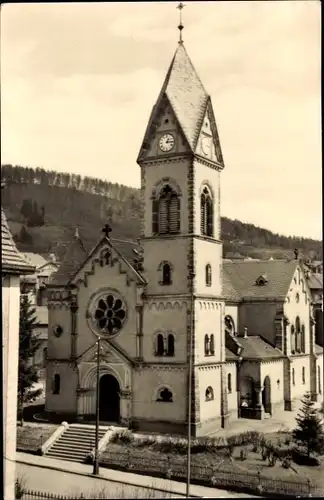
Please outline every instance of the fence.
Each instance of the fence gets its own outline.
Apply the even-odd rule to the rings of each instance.
[[[50,493],[42,492],[31,490],[25,490],[22,496],[21,495],[21,500],[83,500],[81,499],[86,500],[86,496],[85,498],[81,493],[81,496],[72,496],[74,497],[63,495],[59,495]]]
[[[221,468],[219,465],[211,466],[197,463],[192,456],[191,467],[191,480],[193,484],[201,484],[211,487],[220,487],[227,490],[243,490],[271,495],[278,495],[290,497],[301,496],[323,496],[324,492],[324,488],[319,488],[308,480],[302,482],[298,481],[270,478],[263,475],[259,472],[255,473],[250,473],[246,471],[241,472],[225,466]],[[130,452],[126,453],[114,451],[107,451],[102,454],[100,461],[102,466],[113,468],[125,469],[134,473],[163,476],[169,479],[182,480],[186,480],[187,470],[186,460],[177,461],[171,457],[163,458],[145,458],[141,452]]]

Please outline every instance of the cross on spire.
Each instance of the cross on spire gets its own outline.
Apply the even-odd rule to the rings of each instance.
[[[178,27],[180,33],[179,36],[179,44],[181,44],[183,43],[182,36],[182,31],[184,27],[182,23],[182,10],[185,6],[181,1],[177,7],[177,8],[179,11],[180,21]]]
[[[102,228],[102,232],[105,234],[106,238],[109,238],[109,234],[112,230],[112,228],[108,225],[110,224],[104,224],[106,225]]]

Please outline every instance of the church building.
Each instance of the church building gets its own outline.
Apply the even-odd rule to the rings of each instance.
[[[141,174],[141,233],[137,243],[113,239],[109,225],[104,228],[102,237],[91,251],[87,252],[77,232],[48,289],[49,324],[46,396],[46,411],[65,419],[94,420],[96,405],[97,344],[100,337],[100,421],[114,422],[136,430],[182,434],[187,432],[189,405],[191,399],[191,423],[193,436],[206,435],[226,426],[230,420],[242,417],[263,418],[264,413],[273,414],[277,405],[292,410],[292,370],[305,365],[303,375],[307,385],[317,398],[316,366],[317,360],[310,324],[311,297],[306,280],[300,282],[303,271],[296,260],[292,263],[259,265],[246,263],[223,262],[220,228],[220,178],[224,164],[212,102],[180,40],[159,95],[151,113],[137,160]],[[295,284],[300,297],[299,308],[303,304],[303,319],[295,326],[298,333],[298,361],[290,360],[295,331],[288,334],[287,308],[296,311],[288,302],[288,294],[296,298]],[[284,284],[274,286],[284,269]]]

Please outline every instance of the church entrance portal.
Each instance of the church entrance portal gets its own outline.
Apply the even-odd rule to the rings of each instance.
[[[114,376],[109,374],[104,374],[100,379],[100,385],[99,408],[99,417],[101,421],[108,422],[113,422],[118,423],[120,419],[120,388],[119,384],[117,380]]]

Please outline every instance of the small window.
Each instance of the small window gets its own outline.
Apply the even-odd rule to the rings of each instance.
[[[205,356],[208,356],[210,353],[210,343],[209,336],[206,334],[204,338],[204,346]]]
[[[215,354],[214,337],[214,334],[211,334],[210,339],[210,354],[213,355]]]
[[[232,383],[231,374],[229,373],[227,377],[227,383],[228,393],[231,393],[232,391]]]
[[[173,397],[172,393],[169,389],[165,388],[164,388],[159,391],[159,393],[157,399],[158,402],[173,402]]]
[[[175,343],[174,339],[174,335],[170,334],[168,335],[167,344],[167,351],[166,355],[169,356],[174,356],[174,347]]]
[[[292,368],[292,383],[294,387],[295,385],[295,370],[296,369]]]
[[[213,217],[213,200],[209,188],[205,186],[202,191],[200,203],[201,227],[201,234],[206,236],[213,237],[214,228]]]
[[[171,268],[170,264],[166,263],[163,265],[162,274],[162,279],[163,285],[170,285],[171,283]]]
[[[212,284],[212,269],[210,264],[207,264],[205,268],[205,282],[206,286],[210,287]]]
[[[306,383],[305,376],[305,367],[302,367],[302,383],[304,384]]]
[[[60,376],[59,374],[55,374],[54,376],[53,383],[53,394],[57,395],[60,394]]]
[[[159,356],[163,356],[164,352],[164,339],[162,334],[158,334],[157,336],[156,343],[156,355]]]
[[[291,325],[291,353],[294,354],[295,352],[295,329],[294,325]]]
[[[109,265],[110,263],[111,252],[107,249],[106,249],[102,251],[100,255],[99,262],[101,267],[104,267],[105,265]]]
[[[213,390],[211,386],[207,387],[207,388],[205,392],[205,400],[208,401],[214,400],[214,395]]]
[[[295,297],[296,303],[299,303],[300,297],[298,292],[297,292]]]

